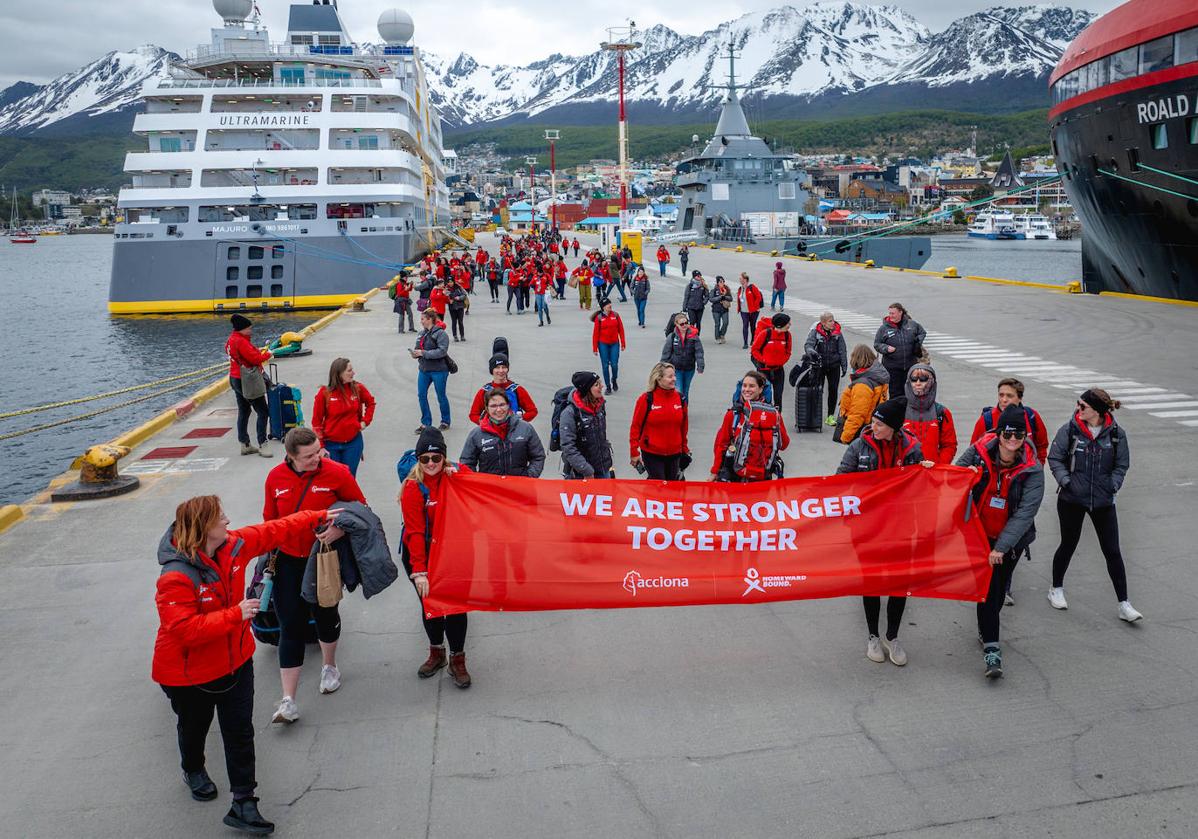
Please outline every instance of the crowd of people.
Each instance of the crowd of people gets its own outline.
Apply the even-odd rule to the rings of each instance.
[[[833,440],[845,446],[836,473],[956,464],[976,472],[971,499],[990,546],[991,582],[975,616],[985,677],[1003,676],[999,615],[1012,603],[1011,576],[1036,536],[1035,518],[1044,497],[1046,464],[1058,488],[1057,507],[1061,538],[1052,562],[1051,608],[1067,609],[1063,583],[1087,516],[1096,529],[1122,620],[1133,622],[1143,617],[1130,605],[1114,501],[1129,469],[1128,437],[1113,417],[1119,403],[1098,387],[1086,390],[1050,442],[1043,416],[1024,403],[1025,385],[1012,377],[998,381],[995,404],[982,407],[965,444],[922,344],[927,333],[900,302],[889,305],[872,342],[849,345],[833,313],[825,311],[808,330],[798,359],[785,306],[786,273],[779,262],[772,278],[771,315],[761,318],[765,296],[744,272],[734,289],[719,275],[710,284],[698,269],[687,275],[679,307],[666,324],[664,346],[632,408],[627,464],[650,480],[682,481],[692,469],[690,419],[692,382],[706,370],[701,323],[711,308],[716,342],[723,343],[732,305],[741,316],[747,370],[730,384],[706,479],[748,483],[784,477],[783,453],[793,444],[781,399],[790,365],[803,365],[828,398],[818,421],[834,428]],[[628,337],[611,295],[630,290],[641,329],[652,286],[630,249],[588,250],[572,271],[565,259],[580,243],[550,232],[501,242],[497,253],[430,254],[412,275],[400,274],[390,288],[400,332],[413,331],[420,424],[415,445],[400,463],[401,564],[420,600],[429,593],[431,536],[448,481],[468,472],[539,479],[550,452],[560,452],[560,476],[571,481],[615,478],[616,462],[606,402],[620,391],[620,358]],[[374,420],[377,402],[347,358],[336,358],[315,397],[311,428],[293,427],[283,439],[284,459],[268,472],[263,489],[263,523],[230,531],[219,498],[205,495],[181,503],[159,546],[158,628],[153,674],[176,714],[183,778],[196,800],[212,800],[218,793],[204,766],[204,741],[214,714],[219,720],[233,799],[225,824],[262,834],[274,828],[257,809],[254,768],[252,622],[267,605],[245,581],[253,556],[266,555],[275,617],[281,694],[271,722],[286,726],[299,720],[298,688],[308,642],[320,644],[320,694],[334,694],[342,684],[336,656],[342,626],[338,609],[304,597],[309,557],[345,538],[341,508],[367,502],[354,476],[364,455],[362,430]],[[512,379],[506,340],[493,345],[486,380],[471,400],[469,432],[457,460],[451,460],[444,433],[453,424],[445,384],[455,368],[450,344],[466,340],[465,319],[477,283],[511,316],[537,312],[538,327],[551,325],[550,308],[573,288],[581,311],[592,311],[591,347],[600,369],[578,371],[552,395],[551,431],[547,446],[531,423],[540,413],[533,393]],[[270,352],[255,347],[250,319],[238,314],[226,345],[242,455],[268,456],[265,397],[256,390]],[[454,686],[471,687],[466,661],[467,614],[428,618],[421,611],[430,653],[415,673],[429,679],[445,667]],[[888,596],[883,627],[881,597],[863,597],[867,659],[905,666],[909,656],[898,638],[907,598]],[[672,255],[664,244],[655,253],[663,277]],[[428,387],[436,389],[440,423],[433,425]],[[258,412],[256,446],[247,426],[252,412]]]

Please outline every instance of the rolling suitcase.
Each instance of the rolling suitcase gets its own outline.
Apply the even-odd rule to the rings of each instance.
[[[823,385],[820,368],[809,360],[804,360],[801,366],[792,372],[791,379],[795,394],[795,431],[801,433],[822,433],[824,425],[821,409],[823,398]]]
[[[277,365],[273,363],[270,366],[270,384],[267,395],[269,419],[269,437],[281,441],[289,429],[304,425],[301,389],[278,382]]]

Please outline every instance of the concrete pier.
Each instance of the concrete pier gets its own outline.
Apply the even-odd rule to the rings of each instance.
[[[1131,600],[1146,616],[1137,626],[1123,623],[1089,525],[1066,581],[1070,609],[1056,613],[1044,599],[1059,528],[1051,492],[1039,514],[1032,560],[1015,571],[1015,606],[1003,610],[1005,679],[984,681],[972,603],[911,601],[902,634],[911,662],[904,668],[867,661],[862,606],[854,599],[718,607],[471,615],[467,653],[475,687],[459,692],[445,676],[423,681],[414,674],[427,651],[414,592],[403,580],[368,604],[356,593],[342,602],[341,691],[318,695],[319,658],[312,647],[297,699],[302,719],[287,729],[268,724],[279,690],[275,649],[260,646],[256,658],[258,776],[262,811],[287,837],[800,837],[1198,836],[1198,628],[1193,565],[1198,379],[1190,347],[1196,312],[1182,307],[785,259],[796,346],[825,306],[845,323],[847,344],[869,343],[888,303],[900,300],[926,328],[941,401],[954,412],[963,447],[981,408],[992,403],[998,378],[1018,374],[1053,434],[1087,385],[1104,384],[1127,404],[1117,415],[1130,443],[1132,468],[1118,501]],[[227,782],[215,724],[207,765],[223,796],[216,803],[194,803],[180,779],[173,713],[149,674],[155,629],[155,547],[179,500],[218,493],[235,527],[261,520],[263,479],[276,460],[239,456],[235,435],[187,437],[200,429],[232,429],[236,412],[227,393],[136,448],[121,468],[142,478],[142,488],[120,499],[33,507],[0,540],[4,586],[0,656],[0,827],[12,837],[224,836]],[[303,389],[306,415],[333,358],[346,355],[380,402],[358,478],[394,545],[400,529],[395,462],[418,425],[411,334],[397,335],[390,302],[380,293],[363,313],[347,313],[306,343],[313,355],[279,362],[280,378]],[[512,345],[512,378],[529,389],[542,412],[533,424],[548,439],[552,393],[580,369],[599,369],[590,347],[591,325],[569,290],[545,328],[489,302],[485,283],[472,300],[465,344],[450,344],[461,371],[449,380],[454,424],[447,437],[455,458],[469,427],[466,413],[498,334]],[[620,476],[629,476],[627,438],[632,406],[662,348],[666,318],[680,305],[682,285],[675,260],[671,277],[654,281],[646,329],[637,329],[633,303],[619,304],[630,344],[620,360],[620,392],[609,399],[609,428]],[[702,323],[708,367],[691,392],[691,479],[705,479],[715,433],[738,376],[749,368],[734,311],[727,345],[714,345],[709,312]],[[692,249],[690,267],[734,281],[747,270],[768,298],[774,257]],[[825,433],[797,435],[785,456],[788,476],[830,473],[844,451]],[[196,447],[177,458],[143,460],[155,447]],[[545,476],[557,476],[558,456],[551,454]]]

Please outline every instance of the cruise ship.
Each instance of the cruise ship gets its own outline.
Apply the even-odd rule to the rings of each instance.
[[[148,151],[128,153],[124,169],[133,182],[120,192],[108,310],[117,314],[282,310],[334,308],[392,277],[397,267],[442,244],[448,236],[449,205],[440,116],[431,101],[418,50],[411,43],[414,27],[411,17],[398,8],[383,12],[377,26],[384,45],[367,49],[354,44],[343,25],[335,0],[291,4],[286,41],[273,44],[252,0],[212,0],[223,25],[168,76],[147,82],[142,92],[144,111],[135,118],[134,132],[148,140]]]
[[[1083,286],[1088,293],[1110,291],[1198,301],[1198,64],[1198,5],[1191,0],[1131,0],[1095,21],[1073,41],[1050,77],[1052,142],[1058,170],[1065,176],[1065,189],[1082,223]]]

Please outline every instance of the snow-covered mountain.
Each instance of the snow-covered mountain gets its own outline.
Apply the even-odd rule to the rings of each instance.
[[[637,34],[643,46],[628,55],[626,93],[631,107],[665,122],[682,114],[711,113],[726,81],[728,46],[737,51],[737,79],[758,118],[787,115],[812,102],[837,113],[849,101],[858,108],[932,106],[951,101],[983,112],[1011,108],[1010,92],[1016,88],[1033,103],[1048,97],[1042,83],[1067,45],[1096,16],[1087,11],[1048,5],[991,8],[955,21],[936,35],[897,6],[819,0],[804,6],[785,6],[746,14],[699,35],[683,35],[659,24]],[[449,58],[422,51],[433,98],[449,127],[573,114],[575,123],[607,120],[616,85],[615,54],[598,49],[584,56],[555,55],[526,65],[484,65],[465,52]],[[164,73],[176,55],[156,46],[145,46],[129,52],[115,52],[41,87],[20,83],[0,92],[0,135],[79,129],[85,124],[132,119],[143,80]],[[909,90],[927,93],[912,101]]]

